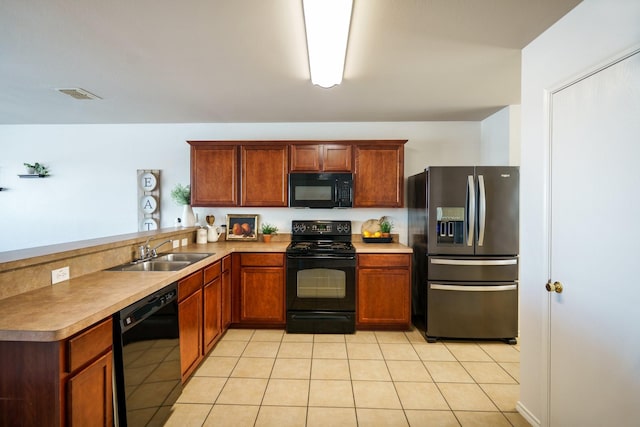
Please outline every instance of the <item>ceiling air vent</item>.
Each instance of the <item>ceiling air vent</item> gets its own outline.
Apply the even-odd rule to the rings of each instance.
[[[83,100],[90,100],[103,99],[98,96],[80,88],[59,88],[55,90],[70,96],[76,99]]]

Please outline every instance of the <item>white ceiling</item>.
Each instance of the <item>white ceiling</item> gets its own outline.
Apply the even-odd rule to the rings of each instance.
[[[3,0],[0,4],[0,124],[276,122],[481,120],[505,106],[520,103],[520,50],[577,4],[580,0],[355,0],[343,84],[327,90],[310,84],[301,0]],[[76,100],[53,89],[81,87],[103,98],[95,101]]]

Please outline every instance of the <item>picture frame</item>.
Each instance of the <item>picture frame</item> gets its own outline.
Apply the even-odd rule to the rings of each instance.
[[[226,240],[241,241],[257,241],[258,237],[258,214],[228,214],[226,222]]]

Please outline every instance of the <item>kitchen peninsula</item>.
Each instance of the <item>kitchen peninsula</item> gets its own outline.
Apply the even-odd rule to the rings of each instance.
[[[204,271],[209,266],[241,253],[270,254],[283,254],[289,242],[285,233],[271,243],[225,241],[195,245],[195,229],[170,229],[156,232],[145,232],[30,250],[0,253],[0,311],[4,314],[0,318],[0,391],[0,425],[11,425],[13,420],[20,419],[27,424],[64,425],[84,417],[101,417],[107,426],[111,422],[112,317],[114,313],[168,285]],[[169,249],[170,245],[163,246],[163,252],[196,252],[213,254],[178,271],[156,272],[116,272],[103,270],[132,260],[138,246],[149,240],[152,246],[168,239],[179,240],[180,248]],[[363,244],[354,239],[357,254],[404,256],[410,258],[411,248],[400,244]],[[50,286],[50,271],[64,265],[71,265],[71,279]],[[236,293],[238,267],[233,267],[230,286]],[[231,304],[234,314],[240,301],[227,299],[226,304]],[[231,327],[242,327],[237,318],[231,318]],[[42,277],[39,283],[28,283],[31,277]],[[368,263],[377,258],[369,256]],[[364,326],[376,327],[374,322]],[[225,304],[224,296],[219,303]]]

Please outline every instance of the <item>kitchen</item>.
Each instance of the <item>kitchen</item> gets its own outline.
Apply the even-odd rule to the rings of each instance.
[[[161,169],[168,183],[185,182],[188,176],[188,155],[184,141],[191,139],[210,139],[213,133],[217,138],[252,139],[311,138],[330,139],[407,138],[405,177],[418,172],[425,164],[417,156],[432,159],[428,164],[480,164],[486,155],[498,155],[488,163],[508,159],[504,151],[493,151],[486,141],[487,153],[482,150],[483,133],[489,122],[445,122],[272,124],[80,125],[52,126],[0,126],[0,133],[3,144],[3,163],[0,167],[0,186],[9,190],[1,193],[2,225],[3,244],[25,241],[24,236],[28,234],[32,242],[30,246],[90,238],[92,233],[99,228],[101,236],[121,234],[135,211],[135,169],[150,167]],[[604,10],[593,2],[586,2],[574,16],[576,30],[582,39],[593,40],[596,36],[608,42],[594,53],[581,52],[588,62],[599,62],[623,49],[636,38],[613,31],[608,35],[607,30],[626,28],[627,16],[637,16],[637,10],[628,4],[628,11]],[[523,347],[526,365],[533,368],[523,383],[523,402],[543,421],[545,404],[541,398],[541,371],[539,349]],[[16,180],[22,162],[39,160],[51,162],[52,176],[41,180]],[[404,215],[400,209],[398,215],[392,210],[365,212],[354,211],[354,221],[363,221],[368,218],[388,215],[398,220],[398,231],[406,228],[403,222]],[[172,225],[180,210],[164,197],[162,211],[167,224]],[[528,310],[523,322],[526,331],[537,338],[540,334],[535,326],[540,317]],[[285,227],[288,210],[273,209],[273,217],[268,219]],[[592,23],[599,22],[599,16],[611,16],[612,24],[603,25],[593,32]],[[523,167],[542,170],[537,161],[523,157]],[[526,179],[524,185],[538,192],[538,180]],[[555,41],[568,49],[573,48],[565,37],[557,36]],[[100,172],[105,161],[112,166],[105,177]],[[74,218],[74,223],[63,229],[64,218]],[[499,115],[503,123],[510,123],[514,115],[506,118]],[[527,154],[535,143],[526,139]],[[541,303],[539,296],[533,298],[535,308]],[[580,72],[586,65],[577,65],[573,73]],[[54,191],[56,185],[63,186],[67,191]],[[524,243],[527,248],[532,237],[525,237]],[[65,171],[75,171],[72,177],[64,175]],[[564,78],[566,71],[562,71],[555,79]],[[515,127],[509,126],[498,129],[510,129],[518,133]],[[539,54],[536,58],[542,62],[546,56]],[[226,211],[214,211],[223,218]],[[97,163],[86,161],[92,155]],[[552,42],[546,48],[553,52]],[[502,148],[509,147],[510,142],[505,142]],[[524,284],[532,288],[535,284]]]

